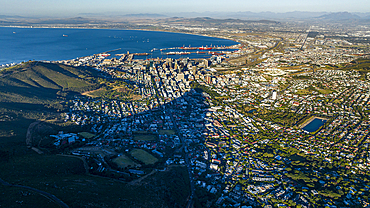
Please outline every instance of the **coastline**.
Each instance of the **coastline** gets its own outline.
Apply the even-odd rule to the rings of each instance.
[[[111,27],[104,28],[98,27],[100,28],[92,27],[77,27],[79,26],[74,27],[64,26],[23,26],[17,25],[19,26],[0,26],[0,28],[9,28],[30,29],[65,29],[86,30],[104,30],[125,31],[134,31],[155,32],[160,32],[174,34],[187,35],[191,35],[201,37],[213,38],[223,40],[231,41],[235,42],[227,47],[236,47],[241,44],[235,40],[231,38],[228,38],[224,36],[215,36],[207,34],[202,34],[187,32],[182,32],[170,30],[163,30],[159,29],[155,30],[143,29],[126,29]],[[6,68],[16,65],[17,65],[25,61],[25,60],[20,61],[16,62],[12,61],[0,63],[0,70]],[[44,59],[44,61],[53,61],[50,59]],[[62,57],[61,59],[57,59],[60,60],[64,60]],[[176,47],[178,46],[174,46],[172,47]],[[161,57],[156,57],[159,58]]]
[[[233,41],[239,44],[231,45],[234,46],[240,44],[242,44],[233,39],[224,37],[214,36],[203,34],[194,33],[186,32],[182,32],[170,30],[165,30],[157,29],[159,30],[140,29],[136,29],[134,28],[130,29],[126,29],[111,27],[104,28],[90,27],[68,27],[50,26],[0,26],[1,29],[1,27],[8,28],[17,28],[36,29],[87,29],[106,30],[118,30],[135,31],[139,31],[158,32],[162,32],[179,34],[183,34],[199,36],[215,38]]]

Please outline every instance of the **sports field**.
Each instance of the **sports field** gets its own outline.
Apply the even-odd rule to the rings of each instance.
[[[157,140],[158,136],[157,138],[157,135],[149,134],[134,134],[134,140],[149,141],[153,140]]]
[[[119,167],[124,168],[128,167],[128,166],[132,167],[136,166],[136,162],[135,164],[131,159],[124,155],[122,155],[118,157],[114,159],[113,158],[113,162],[117,164]]]
[[[154,156],[143,150],[139,149],[135,149],[130,152],[131,156],[144,163],[147,165],[150,164],[154,164],[159,161],[158,160],[158,159],[154,157]]]
[[[174,135],[176,132],[173,130],[159,130],[159,134],[161,134]]]
[[[79,135],[87,139],[91,139],[91,138],[95,137],[95,134],[94,134],[87,132],[80,132]]]

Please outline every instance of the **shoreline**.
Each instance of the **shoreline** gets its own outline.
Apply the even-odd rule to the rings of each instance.
[[[234,46],[240,44],[242,44],[232,39],[231,39],[224,37],[213,36],[209,35],[201,34],[186,32],[181,32],[168,30],[164,30],[158,29],[159,30],[140,29],[124,29],[112,27],[105,28],[101,28],[81,27],[68,27],[50,26],[0,26],[1,29],[1,27],[8,28],[15,28],[34,29],[87,29],[106,30],[116,30],[139,31],[158,32],[175,33],[179,34],[183,34],[199,36],[215,38],[233,41],[239,44],[231,45]]]
[[[213,38],[218,39],[226,40],[235,42],[236,43],[229,46],[227,47],[235,47],[241,44],[241,43],[236,41],[233,39],[227,38],[223,36],[221,37],[217,36],[213,36],[206,34],[196,34],[188,32],[180,32],[168,30],[158,30],[138,29],[124,29],[111,27],[105,28],[101,28],[81,27],[69,27],[49,26],[0,26],[0,28],[9,28],[30,29],[74,29],[89,30],[87,29],[96,30],[106,30],[127,31],[135,31],[156,32],[160,32],[178,34],[192,35],[196,36]],[[0,64],[0,70],[7,68],[12,66],[5,66],[1,67],[3,65],[9,65],[13,64],[18,65],[24,61],[22,61],[18,63],[16,62],[9,62]],[[57,59],[59,60],[35,60],[38,61],[59,61],[62,59]],[[179,47],[177,46],[172,46],[175,47]]]

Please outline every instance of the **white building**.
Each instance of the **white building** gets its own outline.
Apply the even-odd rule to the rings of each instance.
[[[277,93],[278,92],[274,91],[272,93],[272,98],[270,99],[275,100],[277,99]]]

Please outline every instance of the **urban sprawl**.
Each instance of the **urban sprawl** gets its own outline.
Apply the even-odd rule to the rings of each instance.
[[[196,199],[202,206],[227,207],[364,207],[368,206],[370,185],[369,177],[370,165],[369,145],[370,141],[370,73],[359,70],[345,70],[346,66],[365,60],[368,46],[309,32],[296,33],[280,32],[269,32],[257,35],[235,32],[232,38],[241,44],[233,47],[235,51],[205,59],[173,58],[136,59],[129,53],[113,58],[106,53],[57,62],[68,65],[92,67],[106,74],[109,78],[122,83],[122,93],[130,92],[130,99],[118,99],[95,96],[99,89],[84,96],[79,96],[69,102],[70,110],[62,115],[66,122],[73,122],[77,125],[90,126],[91,131],[78,134],[61,132],[53,137],[57,148],[75,144],[78,140],[82,145],[71,150],[70,154],[86,158],[90,173],[130,181],[144,176],[154,171],[161,171],[173,165],[184,166],[188,171],[191,191],[189,200]],[[320,121],[320,125],[310,129],[311,122]]]

